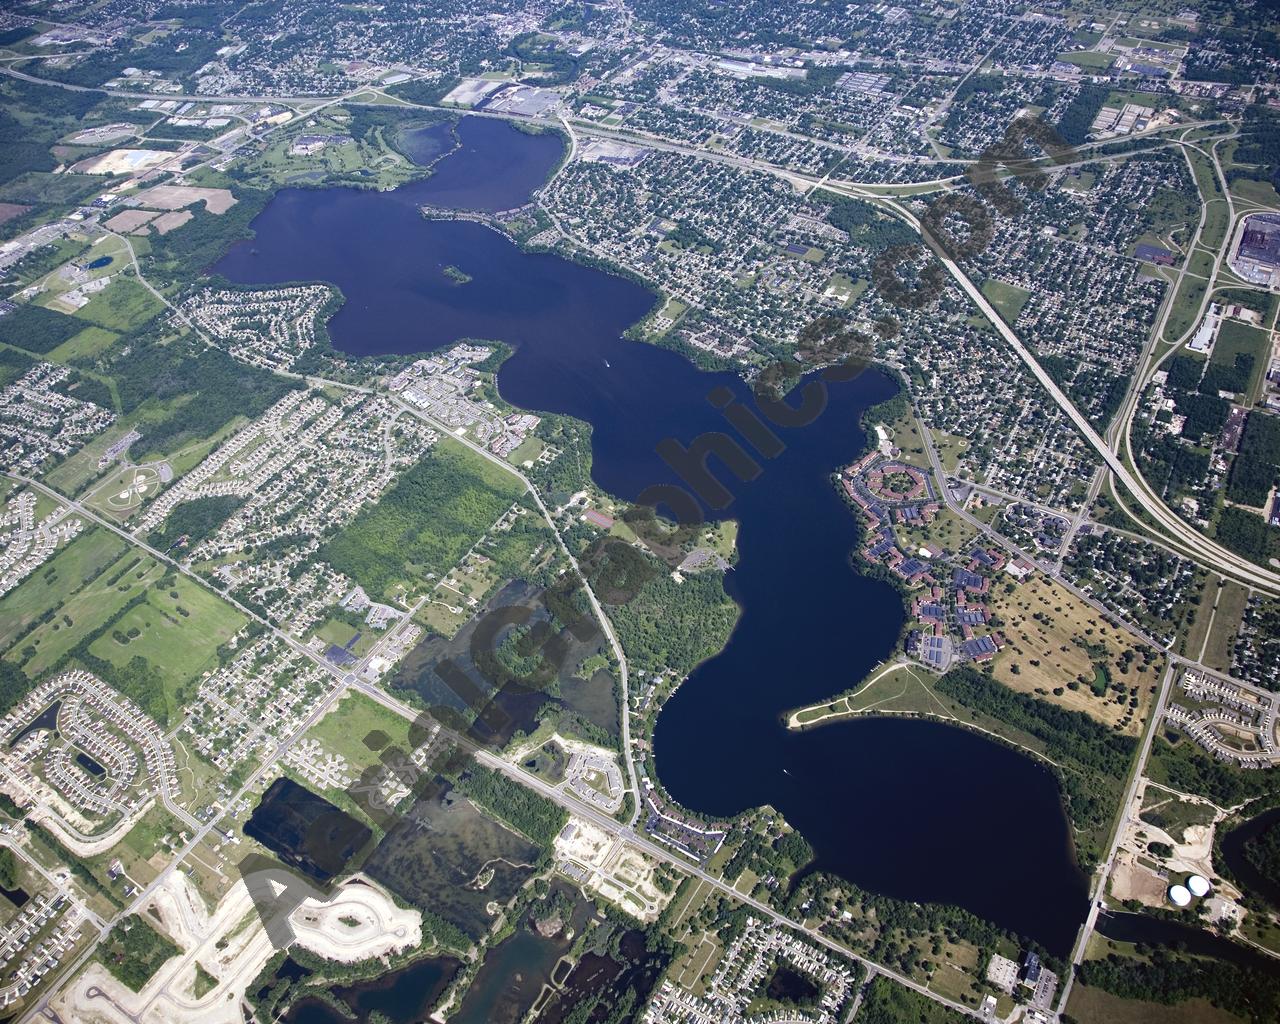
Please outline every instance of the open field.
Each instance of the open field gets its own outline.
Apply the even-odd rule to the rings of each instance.
[[[853,694],[825,704],[814,705],[792,712],[787,721],[792,728],[813,725],[825,720],[858,714],[927,714],[950,718],[957,718],[957,704],[935,693],[932,684],[933,676],[922,668],[909,664],[885,664],[871,671],[870,680]]]
[[[1204,227],[1199,240],[1199,245],[1210,252],[1217,252],[1224,245],[1229,224],[1227,204],[1222,198],[1207,202]],[[1202,273],[1208,273],[1193,266],[1191,272]]]
[[[1072,989],[1067,1011],[1074,1019],[1084,1022],[1105,1021],[1109,1024],[1242,1024],[1242,1019],[1215,1007],[1206,1000],[1196,999],[1170,1005],[1121,998],[1099,989],[1077,984]]]
[[[1231,183],[1230,188],[1232,194],[1238,201],[1242,200],[1273,208],[1280,208],[1280,195],[1270,183],[1248,179],[1240,178]]]
[[[994,279],[987,279],[981,286],[982,293],[996,308],[1002,317],[1010,326],[1014,325],[1021,310],[1030,297],[1030,292],[1022,288]]]
[[[1109,68],[1114,62],[1115,58],[1109,54],[1105,54],[1090,50],[1066,52],[1059,54],[1058,59],[1066,63],[1070,63],[1080,67],[1093,70]]]
[[[1187,267],[1187,273],[1208,279],[1212,274],[1215,264],[1215,255],[1203,247],[1198,245],[1192,250]],[[1215,206],[1221,204],[1210,204],[1211,209]]]
[[[245,624],[244,616],[231,606],[184,577],[178,576],[167,589],[148,588],[145,601],[130,609],[108,632],[96,638],[89,647],[90,653],[124,670],[134,658],[141,657],[158,673],[165,686],[166,703],[171,719],[181,701],[182,685],[216,664],[218,648]]]
[[[930,465],[921,435],[913,414],[909,410],[903,417],[885,425],[890,433],[892,443],[901,450],[899,458],[905,463],[928,471]]]
[[[724,947],[719,938],[713,932],[705,932],[698,936],[690,936],[684,942],[686,953],[670,967],[670,975],[682,988],[686,988],[695,995],[703,995],[706,990],[706,984],[723,957]]]
[[[1263,380],[1271,357],[1271,346],[1268,332],[1233,320],[1223,320],[1210,359],[1211,364],[1233,366],[1238,355],[1246,355],[1252,359],[1252,371],[1244,394],[1246,406],[1254,404],[1261,395]]]
[[[89,359],[111,347],[118,339],[119,335],[97,326],[88,326],[51,351],[48,356],[51,361],[65,363],[75,360]]]
[[[92,582],[70,594],[57,608],[56,614],[38,627],[25,638],[20,651],[9,651],[8,660],[20,660],[28,675],[37,678],[52,668],[63,655],[71,651],[80,641],[93,635],[117,613],[143,588],[163,575],[161,566],[148,556],[127,552]]]
[[[1194,802],[1174,795],[1154,785],[1148,785],[1144,792],[1139,816],[1141,820],[1168,833],[1176,840],[1182,841],[1185,829],[1192,826],[1202,826],[1212,823],[1216,815],[1215,809],[1207,803]]]
[[[92,297],[89,302],[76,313],[77,317],[97,326],[119,332],[138,327],[163,311],[163,304],[141,284],[131,277],[119,276],[101,292]]]
[[[926,525],[909,527],[904,525],[899,528],[902,537],[913,545],[920,546],[930,543],[934,544],[946,551],[960,552],[977,537],[977,532],[973,527],[949,510],[943,509],[937,514],[932,522]]]
[[[1209,625],[1209,634],[1203,657],[1204,665],[1220,671],[1229,671],[1231,664],[1231,652],[1240,624],[1248,594],[1244,587],[1232,581],[1228,581],[1218,594],[1216,611],[1212,612],[1212,621]],[[1209,615],[1208,609],[1204,609],[1201,614]]]
[[[126,549],[125,543],[113,534],[96,527],[90,527],[4,598],[4,615],[0,617],[0,648],[9,646],[25,628],[48,611],[57,608],[67,594],[83,584],[84,580],[118,559]]]
[[[854,279],[842,273],[836,273],[828,281],[824,293],[832,299],[847,307],[855,303],[867,289],[871,282],[865,278]]]
[[[1159,676],[1158,662],[1144,668],[1135,644],[1125,633],[1099,622],[1094,610],[1053,581],[1039,576],[1015,588],[999,587],[992,593],[992,611],[1001,623],[1008,643],[994,661],[994,678],[1012,689],[1033,694],[1071,710],[1084,712],[1104,724],[1121,727],[1126,733],[1137,734]],[[1121,695],[1111,688],[1112,683],[1125,685],[1129,692]]]
[[[307,734],[308,738],[320,741],[328,752],[343,755],[357,772],[380,761],[380,750],[399,750],[409,754],[411,746],[425,742],[426,734],[419,735],[415,731],[411,740],[412,723],[363,694],[356,692],[347,692]],[[385,741],[382,748],[365,742],[377,731],[385,735]]]
[[[1198,312],[1206,290],[1207,282],[1202,279],[1189,276],[1184,279],[1174,299],[1171,311],[1162,336],[1164,341],[1172,343],[1180,338],[1195,325],[1198,318]]]
[[[932,436],[935,448],[944,470],[948,473],[954,473],[959,463],[969,448],[969,442],[967,438],[938,431],[934,431]]]

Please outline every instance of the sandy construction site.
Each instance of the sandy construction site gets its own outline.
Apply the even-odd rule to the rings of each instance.
[[[640,851],[588,821],[573,816],[554,842],[555,859],[562,873],[645,922],[655,920],[670,899],[670,895],[662,892],[655,883],[657,863]]]
[[[159,926],[183,951],[165,963],[137,994],[118,981],[101,964],[93,963],[50,1004],[66,1020],[84,1024],[243,1024],[242,1002],[248,986],[275,952],[244,880],[237,882],[211,915],[185,875],[171,871],[143,913],[154,910]],[[422,941],[420,912],[399,908],[385,891],[363,879],[351,879],[339,886],[330,900],[307,898],[289,918],[297,943],[320,956],[345,963],[384,956],[419,946]],[[195,994],[197,965],[217,981],[214,987],[199,998]],[[280,871],[280,876],[296,886],[297,878]]]

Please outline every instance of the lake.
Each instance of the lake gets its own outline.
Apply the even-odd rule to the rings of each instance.
[[[451,957],[427,957],[370,980],[331,987],[331,994],[348,1008],[354,1016],[346,1015],[324,1001],[303,996],[283,1017],[284,1024],[349,1024],[353,1021],[366,1022],[375,1012],[393,1024],[413,1024],[425,1020],[457,972],[461,962]]]
[[[973,733],[927,721],[863,720],[792,734],[779,724],[781,711],[841,692],[891,652],[905,617],[900,598],[889,585],[860,575],[849,565],[859,528],[830,483],[830,474],[864,450],[861,413],[895,394],[895,383],[877,370],[827,385],[826,411],[808,427],[775,428],[784,448],[748,483],[717,469],[733,500],[714,515],[738,518],[740,562],[725,584],[743,612],[726,650],[697,669],[661,712],[654,741],[658,774],[672,796],[694,810],[723,817],[766,802],[779,809],[814,845],[819,866],[867,888],[906,900],[953,902],[1066,954],[1086,909],[1086,882],[1073,861],[1067,822],[1054,779],[1031,759]],[[736,374],[702,372],[677,353],[623,339],[623,331],[653,307],[655,295],[629,281],[547,254],[524,253],[504,236],[478,223],[424,220],[418,206],[465,203],[474,209],[501,209],[524,201],[549,172],[544,137],[527,136],[497,122],[465,117],[457,126],[462,146],[439,162],[432,177],[387,193],[342,189],[280,191],[254,223],[256,239],[236,245],[214,270],[234,282],[259,285],[320,279],[339,286],[347,301],[329,324],[334,345],[356,355],[428,351],[467,337],[503,339],[516,348],[497,376],[503,398],[524,409],[571,414],[593,425],[594,478],[603,489],[632,501],[651,485],[680,483],[655,449],[666,438],[687,446],[706,433],[730,431],[712,390],[752,407],[750,391]],[[442,272],[454,265],[472,280],[459,286]]]

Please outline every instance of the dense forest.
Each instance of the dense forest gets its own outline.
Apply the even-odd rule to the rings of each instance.
[[[1249,413],[1241,440],[1239,452],[1233,463],[1227,490],[1228,500],[1255,507],[1262,507],[1280,471],[1280,418],[1254,411]]]
[[[877,976],[871,983],[857,1017],[859,1024],[961,1024],[969,1018],[930,999],[891,981],[883,976]]]
[[[1082,85],[1075,97],[1066,108],[1057,125],[1058,132],[1066,142],[1072,145],[1080,145],[1086,141],[1092,124],[1110,93],[1110,87],[1103,85]]]
[[[1243,845],[1243,855],[1250,865],[1271,883],[1280,886],[1280,823],[1275,823],[1264,829],[1258,834],[1250,837]]]
[[[1271,182],[1276,188],[1280,190],[1280,114],[1260,103],[1246,108],[1241,134],[1233,156],[1234,164],[1254,165],[1248,169],[1233,167],[1228,174],[1231,180],[1242,177]]]
[[[1243,508],[1227,507],[1222,510],[1217,524],[1215,538],[1227,547],[1261,564],[1278,553],[1276,549],[1280,549],[1280,531],[1269,528],[1267,522],[1256,513]]]
[[[74,317],[29,304],[20,306],[8,313],[0,316],[0,342],[38,354],[48,353],[87,326],[85,322]]]
[[[31,688],[31,682],[19,667],[7,661],[0,660],[0,715],[5,714],[25,696]]]
[[[738,608],[724,592],[722,575],[714,571],[688,576],[679,584],[664,570],[645,582],[632,599],[609,608],[609,613],[624,648],[635,665],[655,671],[670,669],[680,676],[687,675],[701,662],[719,652],[725,645],[738,617]]]
[[[170,958],[180,952],[175,944],[157,931],[142,917],[135,914],[125,918],[115,925],[102,942],[96,954],[112,975],[134,992],[139,992],[161,966]]]
[[[1078,979],[1082,984],[1099,988],[1125,998],[1170,1005],[1194,998],[1203,998],[1220,1008],[1259,1024],[1271,1024],[1280,1019],[1280,972],[1255,970],[1223,961],[1184,957],[1156,948],[1148,961],[1124,958],[1113,954],[1102,960],[1085,960],[1078,969]]]
[[[182,537],[186,536],[188,548],[192,547],[217,530],[242,503],[242,499],[229,495],[196,498],[180,504],[172,511],[162,527],[152,533],[148,541],[161,551],[166,551]]]
[[[1217,761],[1193,743],[1173,733],[1174,742],[1159,736],[1153,746],[1149,773],[1154,780],[1180,791],[1202,796],[1223,807],[1232,807],[1260,797],[1280,795],[1280,769],[1242,772]]]
[[[488,467],[460,448],[442,444],[402,475],[393,487],[374,505],[363,509],[355,519],[320,549],[320,556],[339,571],[355,579],[375,598],[385,595],[387,589],[402,580],[422,580],[429,573],[442,574],[448,571],[522,493],[524,488],[513,476]]]
[[[164,343],[154,334],[140,338],[105,366],[105,372],[115,381],[122,411],[127,414],[152,401],[151,409],[145,410],[139,429],[143,436],[141,456],[168,453],[184,441],[211,436],[237,416],[257,417],[296,385],[267,371],[239,362],[220,350],[204,346],[190,339]]]
[[[13,349],[5,348],[0,348],[0,387],[6,386],[27,372],[37,362],[31,356]]]
[[[549,847],[569,819],[567,812],[547,799],[500,773],[474,762],[459,781],[458,788],[463,794],[502,820],[509,823],[544,849]]]
[[[851,241],[876,253],[894,245],[912,244],[918,241],[916,234],[902,222],[880,211],[869,203],[840,196],[824,191],[821,195],[822,201],[832,205],[826,219],[831,225],[847,233]]]

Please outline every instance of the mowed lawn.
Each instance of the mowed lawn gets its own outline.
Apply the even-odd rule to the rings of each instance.
[[[1025,289],[989,277],[981,286],[982,293],[996,308],[1003,319],[1012,326],[1029,298],[1031,293]]]
[[[143,657],[164,679],[170,718],[177,705],[176,694],[183,684],[217,664],[217,649],[245,624],[245,617],[232,606],[185,577],[179,577],[166,587],[149,586],[144,601],[129,610],[89,645],[89,653],[123,669],[135,657]],[[127,638],[125,643],[118,642],[117,635]]]
[[[83,639],[93,636],[104,625],[142,588],[162,575],[161,566],[149,557],[127,552],[94,580],[72,593],[58,606],[52,618],[40,625],[7,655],[8,659],[20,661],[25,672],[33,679],[39,679]]]
[[[91,527],[83,532],[69,544],[62,548],[45,564],[0,600],[0,649],[7,648],[33,622],[49,610],[57,607],[67,594],[80,587],[85,579],[120,557],[126,546],[124,541],[102,529]]]

